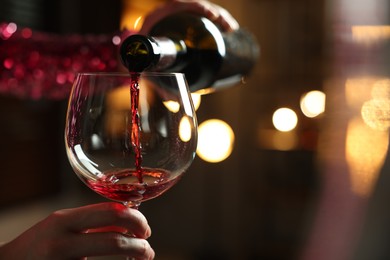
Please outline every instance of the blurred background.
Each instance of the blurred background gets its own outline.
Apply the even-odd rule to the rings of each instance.
[[[389,62],[390,24],[389,3],[384,0],[240,0],[218,0],[214,2],[226,8],[241,24],[255,34],[261,49],[261,57],[251,76],[246,79],[246,84],[209,95],[194,98],[201,102],[197,111],[201,140],[212,147],[199,145],[197,158],[179,184],[157,199],[144,203],[140,209],[148,218],[153,231],[150,242],[157,252],[157,259],[249,259],[280,260],[303,259],[308,260],[389,259],[390,251],[386,244],[390,235],[390,211],[387,201],[390,195],[390,171],[388,150],[390,119],[390,87]],[[65,153],[63,141],[66,101],[38,100],[22,100],[12,97],[0,96],[0,175],[0,242],[9,240],[56,209],[104,201],[83,185],[70,168]],[[0,20],[11,21],[27,25],[35,30],[66,33],[108,33],[124,27],[131,28],[137,19],[164,1],[160,0],[95,1],[0,0],[1,12]]]

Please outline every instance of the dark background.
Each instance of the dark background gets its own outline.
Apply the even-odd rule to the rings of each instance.
[[[323,182],[317,159],[317,145],[321,119],[308,119],[298,113],[299,123],[297,130],[298,143],[292,150],[282,151],[263,146],[261,130],[273,130],[271,118],[273,111],[283,105],[299,111],[299,99],[304,92],[315,89],[323,90],[325,80],[331,72],[331,61],[329,53],[333,50],[329,40],[326,2],[306,0],[289,1],[285,0],[254,0],[236,1],[220,0],[220,4],[224,6],[246,27],[256,35],[261,47],[261,58],[247,84],[203,97],[201,106],[197,113],[199,123],[210,118],[219,118],[230,124],[235,133],[235,145],[232,155],[225,161],[215,164],[207,163],[197,158],[180,183],[158,199],[143,204],[140,209],[147,217],[153,229],[151,244],[157,250],[158,259],[242,259],[289,260],[299,258],[313,224]],[[67,205],[75,206],[104,200],[83,186],[71,170],[66,159],[63,141],[63,130],[67,100],[57,101],[44,100],[34,101],[2,96],[0,100],[0,175],[0,213],[38,201],[73,194]],[[60,33],[76,32],[81,33],[103,33],[118,30],[121,6],[121,1],[96,1],[1,0],[0,20],[11,20],[38,30]],[[154,1],[144,1],[148,4]]]

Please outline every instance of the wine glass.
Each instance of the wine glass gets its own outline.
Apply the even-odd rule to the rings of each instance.
[[[103,73],[84,73],[78,74],[73,86],[69,100],[65,128],[65,139],[67,155],[73,169],[79,178],[92,190],[109,199],[120,202],[129,207],[138,208],[141,202],[154,198],[165,192],[177,182],[193,161],[197,144],[197,122],[192,101],[184,75],[179,73],[149,73],[129,73],[125,74]]]

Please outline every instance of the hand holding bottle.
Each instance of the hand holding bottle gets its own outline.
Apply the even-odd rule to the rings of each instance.
[[[237,22],[226,10],[221,7],[206,1],[194,1],[174,0],[152,12],[145,20],[144,26],[138,35],[131,35],[122,42],[120,52],[123,65],[131,72],[153,71],[168,72],[179,72],[185,74],[191,92],[209,93],[216,90],[236,85],[244,81],[245,77],[251,73],[259,55],[259,49],[256,41],[252,34],[244,29],[240,28]]]
[[[139,33],[142,34],[148,34],[153,26],[161,20],[170,15],[174,13],[183,12],[187,12],[203,16],[207,18],[220,27],[224,31],[229,31],[236,30],[240,27],[236,20],[227,10],[220,6],[205,0],[172,0],[167,3],[157,8],[146,16],[142,27]]]

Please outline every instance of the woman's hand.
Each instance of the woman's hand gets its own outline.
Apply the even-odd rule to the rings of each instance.
[[[0,247],[0,259],[9,259],[22,260],[26,259],[47,260],[55,259],[59,260],[72,259],[82,259],[89,256],[122,255],[131,257],[135,259],[154,259],[154,252],[146,239],[151,235],[151,231],[146,219],[138,210],[125,207],[122,204],[110,202],[86,206],[78,208],[60,210],[55,212],[23,233],[14,240]],[[132,237],[126,234],[132,234]]]
[[[231,14],[225,9],[217,5],[205,0],[171,0],[157,8],[151,12],[146,16],[142,27],[139,33],[142,34],[147,34],[154,25],[159,21],[169,15],[174,13],[181,12],[189,12],[198,14],[203,16],[214,22],[215,24],[219,26],[225,31],[229,31],[234,30],[239,28],[239,24]]]

